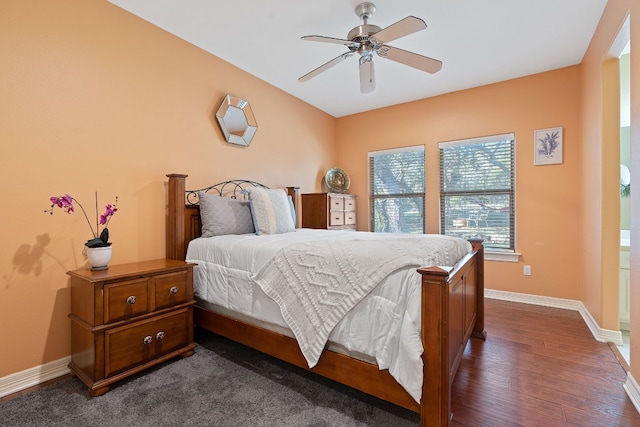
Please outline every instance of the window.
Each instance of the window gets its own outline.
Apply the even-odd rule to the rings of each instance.
[[[485,248],[513,252],[515,248],[515,228],[514,224],[515,202],[515,167],[514,158],[515,142],[514,133],[473,139],[440,143],[440,225],[442,234],[458,236],[466,238],[483,238]]]
[[[404,148],[379,151],[369,153],[370,191],[370,204],[371,232],[424,233],[425,229],[424,213],[425,201],[425,151],[424,146],[417,146]]]

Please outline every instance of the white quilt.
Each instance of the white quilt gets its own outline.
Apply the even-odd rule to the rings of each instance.
[[[420,279],[414,268],[421,266],[451,266],[472,248],[465,240],[438,235],[411,235],[299,229],[295,232],[272,235],[221,236],[194,240],[189,245],[186,261],[199,263],[194,275],[194,290],[198,298],[248,317],[292,330],[299,341],[304,329],[307,344],[300,344],[310,366],[314,366],[327,339],[352,354],[367,359],[375,359],[380,369],[388,369],[392,376],[419,402],[422,383],[422,346],[420,338]],[[299,316],[292,320],[291,311],[301,311],[285,305],[284,299],[294,304],[300,303],[301,290],[315,288],[325,308],[316,311],[316,319],[306,324]],[[310,285],[303,275],[310,274],[311,282],[329,284],[333,295],[328,298],[327,286]],[[377,253],[375,260],[360,258],[361,254]],[[403,242],[418,247],[407,250],[401,249]],[[294,249],[288,256],[279,251],[285,247]],[[351,277],[351,283],[340,283],[339,277]],[[425,248],[437,243],[439,249],[427,252]],[[302,299],[313,305],[312,299],[307,295]],[[339,262],[330,267],[330,259],[335,259]],[[256,278],[265,289],[256,286]],[[314,350],[307,354],[305,345]],[[318,274],[318,265],[322,266],[322,274]],[[337,245],[334,241],[351,243]],[[268,294],[280,301],[280,306]]]
[[[443,265],[451,259],[448,255],[460,256],[456,238],[427,238],[423,236],[399,238],[386,236],[385,240],[322,240],[293,244],[279,250],[270,261],[252,278],[266,294],[277,302],[287,324],[293,332],[310,368],[316,365],[331,332],[337,323],[359,302],[392,273],[402,268],[439,265]]]

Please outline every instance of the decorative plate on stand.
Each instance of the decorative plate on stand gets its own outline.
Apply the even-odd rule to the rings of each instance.
[[[329,170],[325,175],[325,181],[328,188],[331,192],[340,193],[346,193],[350,186],[350,179],[346,172],[340,168],[334,167]]]

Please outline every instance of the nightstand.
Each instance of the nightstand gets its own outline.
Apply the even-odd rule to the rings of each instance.
[[[327,229],[356,230],[356,196],[351,194],[331,193],[312,193],[301,195],[302,215],[302,228]]]
[[[88,268],[68,272],[71,285],[71,361],[68,368],[88,387],[90,396],[98,396],[108,392],[112,383],[177,356],[187,357],[193,355],[195,346],[193,334],[193,264],[175,260],[160,259],[156,260],[109,266],[108,270],[92,271]]]

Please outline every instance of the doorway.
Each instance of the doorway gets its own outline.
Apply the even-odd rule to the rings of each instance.
[[[631,174],[630,125],[631,121],[630,110],[631,106],[630,93],[630,41],[627,40],[625,47],[619,57],[620,85],[620,262],[619,285],[619,311],[620,329],[622,333],[623,344],[620,348],[622,354],[626,361],[630,364],[630,313],[631,309],[630,298],[630,230],[631,193],[630,178]]]

